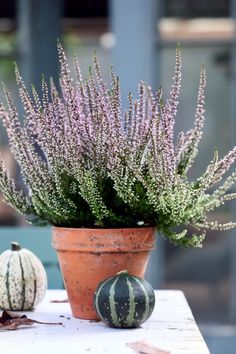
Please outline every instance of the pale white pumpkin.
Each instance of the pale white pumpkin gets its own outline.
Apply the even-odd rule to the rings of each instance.
[[[36,255],[35,255],[30,251],[26,249],[21,249],[20,245],[16,242],[12,242],[11,249],[4,252],[0,255],[0,308],[7,310],[30,310],[43,300],[47,287],[47,276],[43,265]]]

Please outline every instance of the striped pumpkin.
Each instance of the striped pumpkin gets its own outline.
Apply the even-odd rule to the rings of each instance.
[[[101,282],[96,290],[94,298],[94,306],[99,317],[109,326],[121,328],[130,328],[139,326],[149,318],[153,311],[155,303],[155,297],[154,292],[150,284],[145,280],[135,276],[131,275],[126,271],[121,271],[116,275]]]
[[[0,255],[0,308],[7,310],[31,310],[43,299],[47,288],[47,278],[45,270],[40,260],[30,251],[26,249],[21,249],[19,244],[15,242],[12,242],[11,249],[4,252]]]

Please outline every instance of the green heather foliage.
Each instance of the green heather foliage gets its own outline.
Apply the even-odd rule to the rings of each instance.
[[[175,73],[169,98],[164,100],[161,88],[156,93],[141,81],[138,87],[139,97],[136,101],[128,94],[128,109],[122,111],[119,78],[111,71],[111,87],[107,86],[102,79],[99,63],[95,55],[93,68],[89,69],[88,77],[83,80],[77,59],[75,59],[75,78],[71,76],[62,46],[58,44],[59,59],[61,64],[60,85],[60,95],[52,81],[50,87],[42,80],[42,100],[33,87],[32,92],[28,92],[16,66],[16,78],[22,103],[25,111],[24,121],[22,125],[9,91],[4,87],[6,106],[0,104],[0,115],[7,132],[12,153],[20,166],[26,192],[16,187],[2,161],[0,167],[0,188],[5,197],[5,201],[25,216],[30,223],[38,225],[50,224],[67,227],[104,227],[108,228],[146,226],[156,226],[163,235],[176,245],[200,247],[208,229],[226,230],[236,226],[233,222],[222,224],[207,221],[207,213],[222,205],[226,201],[235,198],[236,194],[229,191],[236,178],[236,170],[231,174],[222,185],[218,184],[236,159],[236,147],[220,160],[216,151],[204,174],[194,181],[189,180],[187,174],[198,152],[198,146],[201,139],[204,122],[205,90],[206,81],[204,68],[201,69],[194,128],[179,134],[177,142],[174,141],[174,127],[181,81],[181,53],[179,48],[176,49],[176,60]],[[189,226],[195,229],[194,234],[190,234],[187,230]],[[181,231],[177,233],[173,231],[177,227]]]

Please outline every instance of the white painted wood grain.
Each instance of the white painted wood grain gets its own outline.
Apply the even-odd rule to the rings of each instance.
[[[156,305],[153,313],[149,320],[140,327],[135,329],[118,329],[110,328],[101,322],[92,322],[76,319],[72,317],[68,303],[51,303],[50,299],[62,299],[66,298],[66,293],[62,290],[49,290],[44,301],[37,308],[34,312],[24,312],[27,316],[40,321],[56,322],[60,321],[63,322],[63,326],[56,326],[36,325],[33,327],[21,329],[14,331],[0,331],[0,352],[4,354],[84,354],[92,353],[93,354],[105,353],[110,354],[129,354],[136,353],[125,343],[144,340],[156,346],[161,349],[168,351],[172,354],[210,354],[196,323],[189,306],[182,292],[178,291],[165,290],[155,291],[156,297]]]

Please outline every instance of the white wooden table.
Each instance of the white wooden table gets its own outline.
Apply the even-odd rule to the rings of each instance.
[[[29,317],[39,321],[56,322],[63,322],[63,326],[36,325],[12,331],[0,331],[0,353],[5,354],[46,354],[50,353],[59,354],[86,354],[90,353],[95,354],[101,353],[114,354],[135,354],[135,351],[127,346],[127,343],[144,340],[161,349],[168,351],[172,354],[209,354],[209,351],[196,324],[189,306],[182,292],[178,291],[165,290],[156,291],[156,305],[153,313],[149,320],[140,327],[135,329],[120,329],[110,328],[101,322],[93,322],[72,318],[68,303],[52,303],[51,300],[59,300],[67,298],[64,290],[49,290],[44,301],[40,304],[34,312],[23,312]]]

